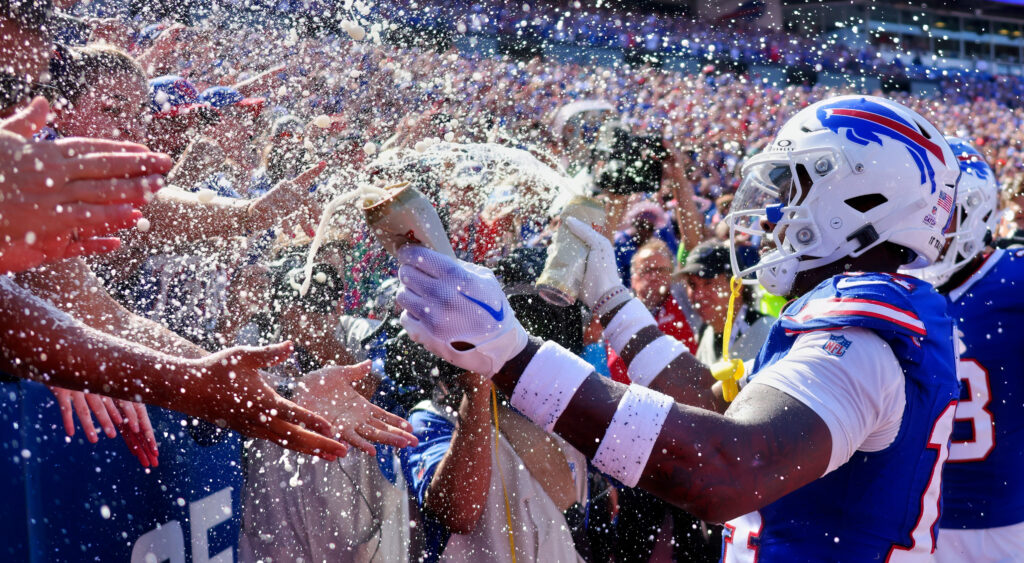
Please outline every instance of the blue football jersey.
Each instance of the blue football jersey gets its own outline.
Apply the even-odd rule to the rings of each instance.
[[[761,350],[751,380],[756,380],[757,372],[785,357],[800,333],[856,327],[869,328],[889,344],[905,375],[906,406],[898,433],[891,445],[878,452],[856,452],[846,464],[755,512],[727,523],[723,538],[723,561],[847,561],[854,562],[894,560],[925,556],[933,551],[940,513],[941,466],[946,457],[958,390],[955,370],[954,325],[946,311],[946,300],[923,281],[893,274],[865,273],[834,276],[786,307]],[[842,346],[831,340],[824,346]]]
[[[943,475],[943,494],[944,510],[941,522],[943,528],[976,529],[999,527],[1024,522],[1024,488],[1020,485],[1024,470],[1024,379],[1020,371],[1024,354],[1020,332],[1024,320],[1024,250],[996,250],[965,283],[950,292],[950,314],[956,322],[965,346],[958,367],[961,391],[951,442],[950,453]]]

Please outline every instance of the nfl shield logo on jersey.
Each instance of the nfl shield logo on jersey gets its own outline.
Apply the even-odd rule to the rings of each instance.
[[[829,354],[838,357],[844,356],[848,348],[853,343],[841,335],[834,335],[823,345],[823,349]]]

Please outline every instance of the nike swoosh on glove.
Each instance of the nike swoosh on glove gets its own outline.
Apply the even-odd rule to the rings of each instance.
[[[404,310],[399,320],[411,338],[439,357],[456,366],[489,377],[493,376],[505,363],[524,349],[529,337],[516,318],[499,283],[489,269],[449,257],[421,246],[405,245],[398,250],[400,288],[397,295],[397,302]]]

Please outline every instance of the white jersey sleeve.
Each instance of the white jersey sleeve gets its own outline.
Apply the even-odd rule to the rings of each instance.
[[[890,445],[898,434],[906,402],[903,371],[893,352],[885,341],[872,331],[864,328],[849,327],[839,330],[812,332],[800,335],[784,358],[757,373],[749,385],[766,385],[789,395],[813,410],[826,424],[832,437],[832,452],[826,474],[844,464],[857,451],[879,451]]]

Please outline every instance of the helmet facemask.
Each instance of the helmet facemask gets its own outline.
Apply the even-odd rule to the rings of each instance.
[[[828,265],[843,257],[856,257],[877,245],[879,241],[870,224],[871,210],[886,201],[884,197],[867,194],[844,201],[836,201],[834,186],[855,172],[839,151],[829,148],[817,148],[781,153],[765,153],[752,158],[743,168],[743,179],[726,220],[731,230],[733,270],[746,283],[760,283],[772,294],[785,295],[791,292],[797,273]],[[739,266],[735,242],[739,233],[761,238],[762,250],[766,249],[765,243],[771,242],[775,248],[763,254],[757,264],[743,268]],[[852,233],[847,233],[854,224],[867,226]],[[819,225],[818,220],[827,215],[829,225]],[[819,212],[824,207],[829,208],[827,213]]]

